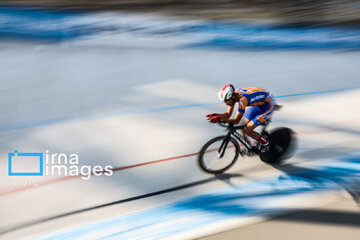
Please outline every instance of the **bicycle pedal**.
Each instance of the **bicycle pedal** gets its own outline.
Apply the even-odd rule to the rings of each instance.
[[[258,147],[259,146],[253,146],[251,149],[251,153],[255,155],[260,153],[260,151]]]
[[[269,148],[270,148],[269,144],[261,146],[260,151],[260,152],[264,154],[265,153],[269,152]]]
[[[246,151],[245,153],[248,157],[252,157],[256,155],[257,154],[251,151]]]
[[[247,149],[243,149],[241,148],[239,153],[240,153],[241,156],[248,155],[248,153]]]

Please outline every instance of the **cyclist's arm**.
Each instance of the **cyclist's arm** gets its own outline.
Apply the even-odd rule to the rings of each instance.
[[[238,124],[240,121],[244,113],[240,112],[237,112],[234,118],[231,118],[227,119],[226,123],[227,122],[231,124]]]
[[[226,122],[231,116],[233,112],[235,104],[231,106],[229,105],[228,104],[228,108],[226,112],[221,114],[217,114],[220,116],[221,121],[225,121]]]
[[[239,103],[239,107],[237,112],[234,118],[230,118],[225,121],[229,123],[232,124],[238,124],[240,121],[245,112],[245,109],[248,103],[248,101],[246,97],[242,97]]]

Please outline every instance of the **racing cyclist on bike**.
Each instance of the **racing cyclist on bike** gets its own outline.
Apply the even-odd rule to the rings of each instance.
[[[259,142],[262,144],[261,151],[267,151],[269,143],[267,139],[262,136],[258,133],[254,131],[256,127],[263,124],[270,119],[273,112],[276,106],[275,102],[270,92],[258,87],[252,87],[235,89],[232,84],[228,84],[219,91],[219,97],[221,101],[225,102],[228,107],[227,111],[224,113],[214,113],[206,115],[208,122],[216,123],[220,121],[232,124],[238,124],[245,114],[244,125],[245,125],[243,137],[249,142],[246,135]],[[240,103],[236,114],[234,118],[231,118],[233,111],[235,107],[235,103]],[[248,110],[246,107],[252,107]]]

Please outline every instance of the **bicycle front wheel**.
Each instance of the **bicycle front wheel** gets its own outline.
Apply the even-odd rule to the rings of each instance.
[[[226,136],[220,136],[214,138],[210,140],[204,145],[200,151],[198,158],[198,163],[200,168],[207,173],[218,174],[222,173],[231,167],[236,161],[240,152],[240,148],[238,142],[234,139],[230,137]]]

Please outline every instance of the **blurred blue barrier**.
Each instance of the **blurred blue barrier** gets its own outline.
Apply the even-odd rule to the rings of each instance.
[[[360,30],[355,28],[335,27],[290,27],[271,25],[248,24],[244,23],[240,24],[220,24],[213,22],[206,24],[202,24],[195,26],[186,26],[182,29],[186,32],[192,32],[211,33],[215,35],[208,39],[186,45],[186,47],[196,47],[238,49],[254,49],[258,50],[279,49],[307,49],[311,50],[332,49],[356,49],[360,48]]]
[[[76,18],[79,14],[62,11],[50,11],[38,10],[24,9],[4,7],[0,7],[0,37],[27,38],[33,38],[47,40],[60,40],[77,37],[88,33],[90,25],[76,24]]]
[[[5,7],[0,7],[0,37],[32,38],[61,41],[74,39],[81,36],[92,35],[98,44],[114,44],[127,45],[147,42],[150,46],[161,47],[166,43],[173,47],[188,48],[209,48],[266,50],[281,49],[318,50],[339,49],[360,49],[360,29],[346,27],[294,27],[265,24],[245,23],[232,23],[224,21],[192,20],[182,20],[162,17],[137,14],[73,12],[24,9]],[[123,38],[113,38],[99,41],[97,37],[100,33]]]

